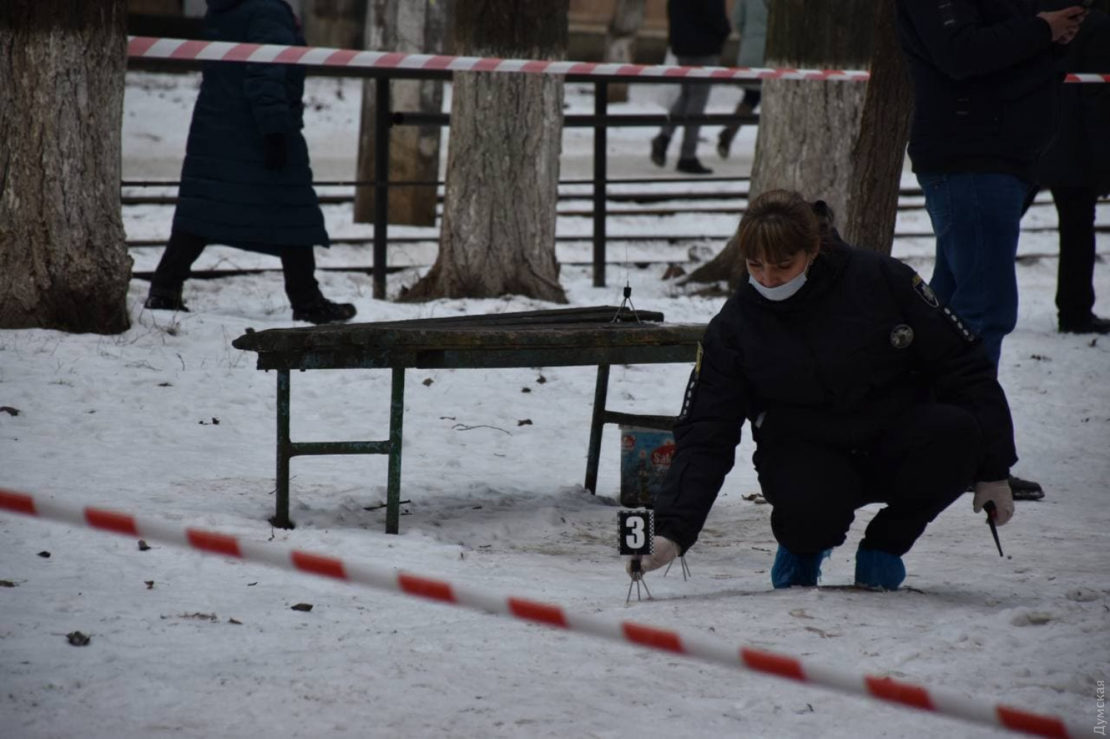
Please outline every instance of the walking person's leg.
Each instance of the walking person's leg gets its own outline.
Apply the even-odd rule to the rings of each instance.
[[[1058,309],[1058,329],[1062,332],[1093,333],[1110,333],[1110,320],[1097,318],[1093,312],[1096,297],[1093,286],[1095,256],[1095,236],[1094,225],[1097,194],[1092,186],[1062,186],[1050,188],[1058,215],[1059,247],[1058,277],[1055,303]]]
[[[751,116],[760,103],[761,99],[761,89],[757,87],[744,87],[741,99],[734,110],[734,114],[740,116]],[[721,131],[718,137],[717,151],[722,160],[729,157],[732,143],[743,123],[734,121],[727,124]]]
[[[1022,208],[1030,186],[1018,177],[1006,174],[982,173],[950,173],[942,175],[918,176],[926,196],[926,205],[937,237],[937,264],[931,284],[939,299],[964,320],[981,339],[988,353],[997,366],[1003,338],[1016,326],[1018,299],[1016,272],[1016,254]]]
[[[668,111],[669,120],[661,127],[657,135],[651,141],[651,159],[653,163],[660,167],[666,166],[666,152],[678,125],[671,120],[677,116],[683,115],[687,105],[688,84],[684,83],[679,86],[679,94],[672,103]]]
[[[683,112],[688,116],[699,116],[704,114],[709,96],[709,84],[704,82],[692,82],[683,85],[687,88],[686,95],[686,108]],[[687,122],[683,127],[683,134],[680,151],[679,163],[697,161],[697,154],[698,140],[701,124]]]
[[[683,135],[676,169],[687,174],[711,174],[712,170],[703,166],[697,159],[697,147],[701,123],[684,123],[683,128]],[[705,113],[710,91],[710,83],[694,81],[682,83],[683,92],[672,111],[672,115],[699,116]],[[695,67],[716,65],[720,57],[713,55],[704,56],[678,56],[678,63],[683,66]]]
[[[190,275],[192,265],[204,250],[206,243],[204,239],[179,229],[173,229],[152,278],[149,293],[144,305],[149,309],[161,310],[188,311],[182,297],[183,285]]]
[[[293,319],[319,324],[347,321],[356,315],[356,308],[350,303],[335,303],[326,299],[321,292],[314,274],[315,270],[314,249],[310,246],[282,248],[280,256],[282,261],[285,290],[293,310]]]

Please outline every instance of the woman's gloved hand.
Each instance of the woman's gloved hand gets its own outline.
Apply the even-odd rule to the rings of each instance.
[[[654,536],[653,541],[652,554],[640,557],[640,574],[655,570],[668,564],[679,555],[680,549],[676,543],[663,536]],[[625,568],[629,575],[632,575],[632,563],[635,557],[627,557],[625,564]]]
[[[1003,525],[1009,521],[1013,515],[1014,511],[1013,495],[1008,480],[1004,479],[997,481],[981,481],[974,484],[973,511],[977,513],[983,510],[986,503],[993,502],[995,507],[994,518],[994,523],[999,526]]]

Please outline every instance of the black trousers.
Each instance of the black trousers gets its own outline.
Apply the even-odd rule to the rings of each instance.
[[[1093,287],[1093,274],[1096,257],[1095,242],[1095,211],[1097,192],[1091,186],[1062,186],[1050,188],[1058,215],[1059,253],[1056,301],[1060,323],[1082,323],[1091,316],[1096,299]]]
[[[875,502],[887,503],[868,524],[861,546],[900,556],[909,550],[930,521],[965,492],[976,470],[981,445],[978,421],[968,412],[952,405],[928,404],[916,406],[885,430],[871,448],[849,450],[800,438],[776,440],[756,447],[755,462],[764,497],[772,504],[771,526],[778,543],[795,554],[811,554],[843,544],[857,508]]]
[[[192,266],[208,244],[202,237],[174,228],[152,278],[151,294],[170,296],[179,296],[183,285],[190,275]],[[282,247],[279,252],[282,263],[285,290],[291,304],[295,307],[312,303],[321,295],[314,275],[315,269],[314,249],[310,246]]]

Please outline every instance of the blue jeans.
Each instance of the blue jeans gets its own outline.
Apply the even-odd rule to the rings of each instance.
[[[1032,186],[1015,175],[992,173],[968,172],[918,175],[936,237],[936,260],[930,285],[942,303],[946,305],[981,337],[984,347],[997,366],[1003,338],[1015,328],[1017,318],[1018,298],[1015,262],[1023,204]]]

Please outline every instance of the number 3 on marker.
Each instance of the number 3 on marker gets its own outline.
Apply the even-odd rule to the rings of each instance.
[[[649,510],[619,511],[619,550],[622,555],[642,555],[651,553],[653,533],[653,512]]]

